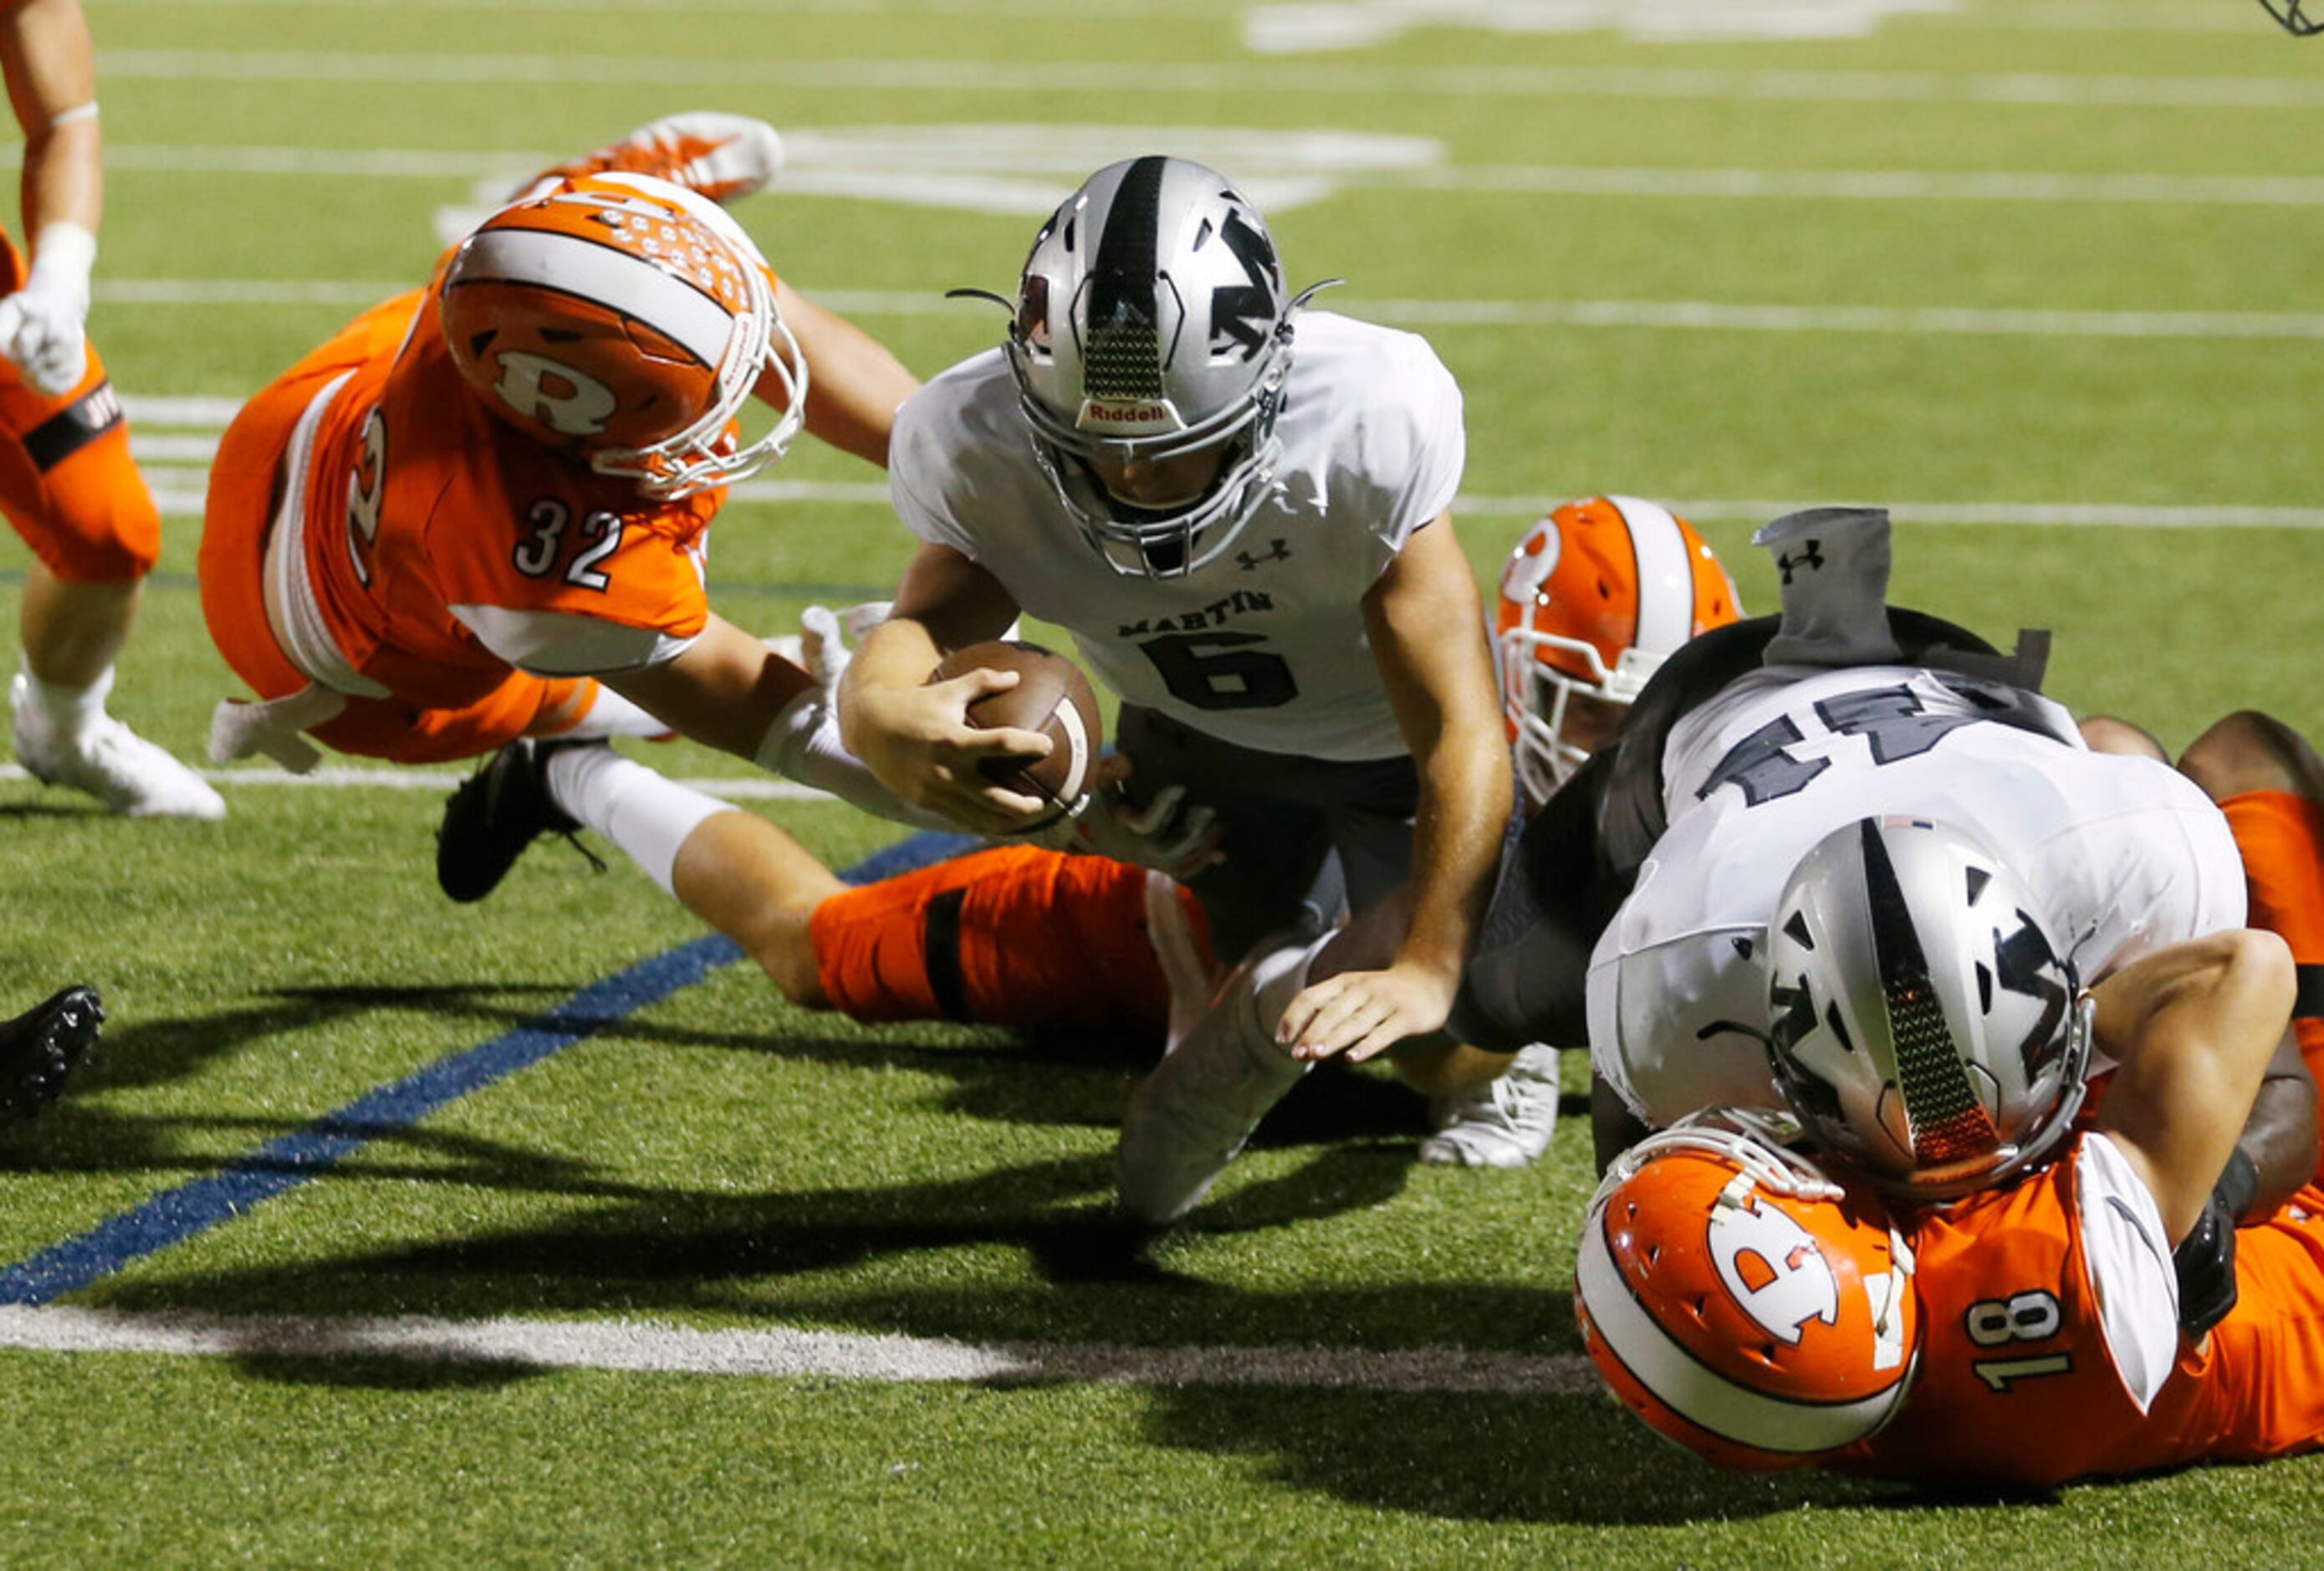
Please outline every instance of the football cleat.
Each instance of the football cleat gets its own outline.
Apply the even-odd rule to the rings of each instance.
[[[1665,1437],[1724,1466],[1766,1470],[1801,1465],[1872,1436],[1901,1409],[1910,1391],[1920,1349],[1914,1255],[1875,1198],[1845,1192],[1819,1169],[1775,1143],[1776,1129],[1745,1115],[1706,1114],[1649,1137],[1615,1160],[1588,1209],[1575,1270],[1574,1308],[1587,1351],[1618,1399]]]
[[[566,747],[604,745],[596,742],[540,742],[528,738],[507,744],[456,789],[447,802],[438,836],[437,867],[439,885],[449,899],[464,904],[482,900],[496,887],[530,844],[543,833],[564,835],[602,871],[604,864],[572,838],[582,826],[555,802],[544,771],[549,757]]]
[[[1465,1093],[1432,1099],[1431,1111],[1436,1132],[1420,1143],[1419,1157],[1424,1163],[1445,1166],[1516,1168],[1527,1167],[1547,1151],[1555,1132],[1560,1092],[1557,1049],[1538,1044],[1522,1049],[1503,1074]]]
[[[1308,952],[1290,947],[1245,963],[1227,976],[1210,1009],[1132,1092],[1117,1149],[1117,1174],[1122,1213],[1136,1222],[1157,1227],[1175,1222],[1198,1204],[1265,1116],[1310,1067],[1277,1045],[1259,1009],[1259,990]]]
[[[774,180],[784,164],[781,137],[771,125],[753,117],[701,110],[659,118],[581,158],[543,172],[540,180],[573,179],[605,173],[642,174],[680,185],[723,205],[760,190]]]
[[[0,1024],[0,1126],[29,1120],[59,1096],[65,1082],[98,1039],[104,1013],[97,993],[88,986],[79,985],[65,988],[25,1013]]]
[[[56,731],[32,698],[27,678],[19,673],[11,683],[15,753],[24,771],[45,784],[68,786],[94,797],[116,813],[135,818],[177,818],[212,821],[224,818],[227,808],[222,797],[195,772],[115,718],[100,713],[70,736]]]

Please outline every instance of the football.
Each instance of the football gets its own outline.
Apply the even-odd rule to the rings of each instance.
[[[1015,641],[989,641],[963,648],[947,656],[930,677],[931,682],[950,679],[979,669],[1019,671],[1021,677],[1016,688],[977,699],[966,709],[968,723],[978,727],[1013,727],[1047,735],[1055,744],[1047,757],[1031,761],[997,758],[985,760],[981,770],[998,786],[1055,802],[1062,812],[1080,801],[1102,741],[1102,722],[1094,693],[1084,674],[1071,661],[1042,646]]]

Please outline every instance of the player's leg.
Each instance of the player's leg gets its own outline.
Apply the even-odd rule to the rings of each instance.
[[[24,768],[42,780],[86,791],[118,812],[141,817],[223,818],[225,800],[192,771],[106,713],[115,662],[129,633],[143,580],[159,557],[159,513],[129,453],[128,429],[95,349],[82,384],[59,398],[39,394],[6,366],[0,366],[0,506],[38,558],[27,577],[20,616],[21,669],[10,685],[16,753]]]
[[[2293,1026],[2310,1072],[2324,1080],[2324,762],[2303,737],[2270,716],[2246,710],[2222,719],[2189,745],[2180,767],[2220,804],[2243,860],[2248,890],[2248,923],[2280,934],[2291,947],[2301,982]]]

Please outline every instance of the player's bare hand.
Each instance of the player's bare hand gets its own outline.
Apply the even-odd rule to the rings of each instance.
[[[1045,758],[1053,745],[1044,735],[1012,727],[981,728],[969,723],[965,714],[972,702],[1017,686],[1019,673],[980,669],[949,679],[918,687],[873,689],[862,694],[865,763],[883,784],[907,802],[935,811],[974,832],[1000,836],[1016,833],[1056,811],[1040,799],[995,785],[981,768],[988,760]]]
[[[1314,1061],[1342,1054],[1360,1063],[1406,1039],[1443,1028],[1449,1015],[1454,994],[1454,982],[1419,966],[1399,965],[1385,970],[1346,972],[1311,985],[1291,1001],[1277,1028],[1277,1040],[1296,1059]]]

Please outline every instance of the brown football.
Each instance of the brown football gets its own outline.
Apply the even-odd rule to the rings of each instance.
[[[1074,662],[1046,648],[1028,642],[995,640],[967,646],[944,658],[929,679],[946,680],[980,669],[1021,672],[1017,687],[977,699],[966,710],[968,724],[980,727],[1013,727],[1047,735],[1053,742],[1052,753],[1039,760],[987,759],[980,768],[996,785],[1070,808],[1082,797],[1102,742],[1102,719],[1093,690]]]

